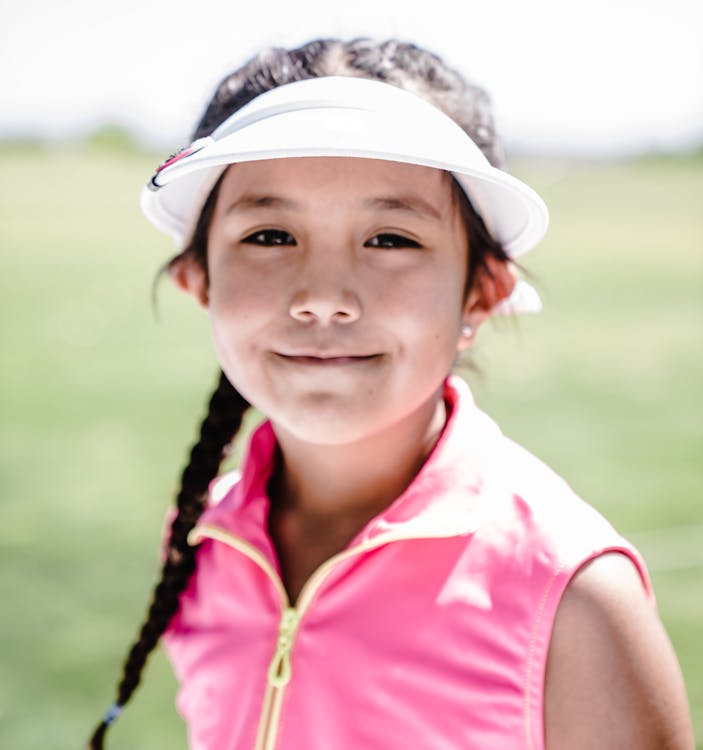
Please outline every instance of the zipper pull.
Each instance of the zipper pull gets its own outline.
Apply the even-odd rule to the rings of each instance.
[[[290,653],[293,643],[293,635],[298,623],[298,614],[295,608],[287,607],[282,613],[275,652],[268,671],[268,680],[270,685],[277,688],[285,686],[289,681],[291,676]]]

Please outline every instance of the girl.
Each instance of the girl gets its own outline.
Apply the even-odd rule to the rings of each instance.
[[[222,374],[181,482],[162,575],[138,639],[128,655],[116,699],[90,741],[95,749],[138,685],[145,660],[162,635],[181,685],[178,705],[188,724],[191,747],[201,750],[316,748],[516,748],[693,748],[689,720],[679,667],[655,611],[649,580],[639,554],[541,462],[508,440],[474,404],[466,385],[449,372],[457,354],[470,348],[481,325],[490,315],[538,309],[538,297],[515,273],[513,260],[536,244],[546,231],[547,211],[535,192],[503,172],[487,96],[431,54],[410,44],[326,40],[259,56],[220,83],[195,133],[194,143],[161,165],[143,193],[143,208],[154,225],[172,234],[183,250],[168,265],[172,280],[207,310]],[[212,481],[250,403],[268,417],[252,436],[241,472]]]

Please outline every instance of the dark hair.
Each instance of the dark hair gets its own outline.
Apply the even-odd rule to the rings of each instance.
[[[411,90],[430,101],[456,121],[471,137],[494,166],[503,167],[502,152],[495,133],[489,98],[484,90],[468,81],[434,54],[415,45],[394,40],[379,42],[361,38],[345,42],[333,39],[314,40],[296,49],[270,49],[262,52],[222,80],[216,89],[193,134],[193,139],[207,135],[231,114],[262,93],[281,85],[303,79],[334,75],[355,76],[379,80]],[[125,660],[115,704],[98,725],[89,743],[91,750],[100,750],[108,727],[139,685],[144,664],[179,607],[179,599],[195,569],[195,549],[188,544],[187,536],[206,507],[208,485],[216,475],[229,446],[236,436],[249,405],[220,372],[218,384],[211,397],[198,442],[192,448],[176,499],[177,513],[172,523],[161,579],[155,588],[145,621]],[[452,194],[458,202],[470,249],[465,288],[467,295],[480,268],[490,275],[487,256],[507,263],[509,257],[500,244],[493,239],[462,189],[452,180]],[[206,270],[207,236],[219,185],[219,181],[208,197],[189,242],[183,252],[194,255]]]

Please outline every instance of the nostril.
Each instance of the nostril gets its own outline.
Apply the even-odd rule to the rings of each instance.
[[[292,316],[301,320],[308,321],[316,319],[317,316],[311,311],[307,310],[296,310],[291,312]]]
[[[332,322],[347,323],[355,320],[361,315],[361,305],[357,296],[350,291],[337,288],[328,290],[319,289],[314,292],[308,291],[294,295],[290,302],[289,313],[293,318],[304,322],[315,320],[325,324]]]

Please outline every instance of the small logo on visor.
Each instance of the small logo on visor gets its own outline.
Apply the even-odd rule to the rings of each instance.
[[[162,171],[176,163],[181,161],[186,158],[191,156],[200,151],[212,142],[212,137],[205,137],[195,141],[191,144],[181,148],[171,155],[159,165],[150,181],[150,187],[155,190],[163,186],[156,182],[157,178]]]

